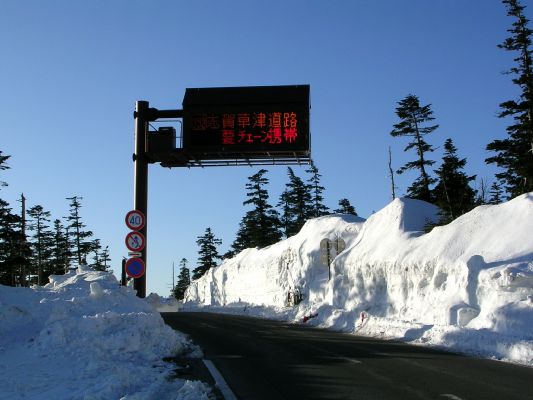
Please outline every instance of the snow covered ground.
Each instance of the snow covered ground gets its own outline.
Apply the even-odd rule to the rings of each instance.
[[[245,314],[300,322],[305,318],[309,324],[365,335],[398,339],[413,343],[437,346],[484,357],[489,357],[533,366],[533,192],[499,205],[481,206],[445,226],[435,228],[429,233],[423,234],[424,225],[436,218],[438,209],[428,203],[407,199],[397,199],[365,221],[356,217],[333,215],[308,221],[297,235],[263,249],[247,249],[195,281],[187,291],[184,309],[198,309]],[[347,248],[332,261],[330,280],[327,267],[320,260],[320,243],[323,238],[343,238]],[[305,297],[298,307],[287,307],[288,292],[300,291]]]
[[[211,391],[204,383],[171,378],[174,365],[162,361],[163,357],[184,354],[200,356],[201,352],[183,336],[165,325],[157,310],[147,301],[138,298],[131,289],[119,286],[115,277],[109,273],[80,269],[67,275],[51,277],[52,282],[44,287],[22,288],[0,286],[0,399],[74,399],[93,400],[123,399],[132,400],[209,399]]]

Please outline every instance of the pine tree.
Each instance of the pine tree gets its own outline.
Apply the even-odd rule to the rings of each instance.
[[[103,264],[101,263],[100,256],[100,251],[102,247],[99,239],[93,239],[90,243],[90,251],[92,254],[92,261],[93,261],[90,265],[92,268],[98,271],[104,271]]]
[[[344,198],[343,198],[339,200],[338,205],[339,203],[339,208],[335,210],[334,209],[334,213],[344,214],[348,214],[356,216],[358,215],[355,209],[350,203],[348,199]]]
[[[178,277],[178,281],[176,285],[173,289],[172,294],[175,298],[179,300],[183,300],[185,292],[189,286],[191,281],[190,276],[190,272],[187,266],[188,261],[186,258],[182,258],[180,262],[180,272]]]
[[[45,211],[41,205],[36,205],[28,210],[27,214],[32,218],[32,220],[29,226],[29,230],[34,231],[32,245],[34,249],[34,263],[37,274],[37,285],[44,285],[53,268],[52,268],[50,260],[52,255],[53,235],[49,229],[50,215],[50,211]]]
[[[301,178],[297,177],[291,167],[288,167],[288,174],[289,180],[284,191],[281,195],[278,205],[282,207],[281,223],[280,225],[286,237],[292,236],[298,233],[308,219],[313,217],[312,213],[313,211],[311,196],[308,185],[305,185]]]
[[[329,214],[329,208],[323,204],[324,199],[323,194],[325,188],[320,185],[320,181],[321,175],[320,175],[316,166],[312,160],[309,169],[305,171],[312,176],[307,180],[309,193],[310,193],[310,205],[311,203],[310,215],[312,218],[316,218],[325,215]]]
[[[518,0],[502,0],[507,8],[507,15],[514,18],[513,27],[507,31],[512,35],[497,47],[510,51],[518,53],[515,59],[516,65],[508,72],[514,75],[512,82],[519,87],[521,92],[519,99],[506,101],[500,104],[501,111],[497,116],[501,118],[512,116],[514,123],[507,127],[508,138],[501,140],[495,140],[487,145],[487,150],[495,152],[495,155],[486,159],[487,164],[495,164],[504,170],[495,176],[504,183],[507,193],[511,198],[533,190],[533,78],[531,38],[533,32],[528,26],[529,21],[524,14],[525,6],[522,6]]]
[[[99,260],[103,271],[108,271],[110,268],[110,264],[111,259],[110,257],[109,246],[105,246],[99,255]]]
[[[490,197],[488,203],[493,205],[502,203],[503,201],[503,190],[500,185],[496,180],[492,185],[490,189]]]
[[[82,197],[74,196],[66,199],[70,201],[70,215],[66,218],[69,222],[68,228],[69,234],[73,239],[73,246],[77,259],[78,265],[87,264],[86,258],[92,247],[92,242],[88,240],[94,234],[90,231],[86,231],[83,229],[87,226],[81,222],[81,217],[79,213]]]
[[[25,260],[24,256],[30,256],[22,251],[21,253],[22,234],[19,228],[21,223],[21,217],[12,213],[8,203],[0,198],[0,284],[11,286],[15,286],[25,284],[26,280],[24,268],[25,264]]]
[[[475,203],[475,206],[483,205],[488,204],[487,197],[487,184],[485,180],[486,179],[481,178],[478,186],[476,181],[476,185],[475,192],[477,192]]]
[[[254,208],[246,213],[239,225],[239,229],[234,242],[231,246],[233,250],[230,254],[234,254],[244,249],[251,247],[264,247],[273,244],[281,239],[281,234],[278,227],[280,223],[277,211],[268,202],[269,197],[268,192],[265,188],[269,181],[265,176],[266,170],[262,169],[255,174],[249,177],[249,181],[246,185],[247,193],[247,200],[243,202],[243,205],[252,205]]]
[[[421,107],[418,97],[414,95],[408,95],[398,103],[396,110],[397,115],[401,120],[399,123],[395,124],[390,134],[394,137],[401,136],[407,136],[412,138],[404,150],[407,151],[414,148],[417,153],[417,159],[407,163],[396,172],[400,174],[412,169],[419,169],[420,175],[407,190],[407,195],[412,198],[427,201],[431,201],[431,195],[430,186],[434,183],[434,179],[428,175],[426,168],[434,164],[434,161],[427,159],[426,154],[433,151],[433,147],[425,141],[424,137],[438,128],[438,125],[427,125],[427,123],[434,120],[430,104]]]
[[[12,213],[8,203],[0,198],[0,284],[12,286],[27,286],[26,276],[30,268],[30,264],[31,250],[28,245],[23,227],[24,223],[21,217]],[[0,150],[0,172],[11,168],[6,163],[10,156],[4,155]],[[4,181],[0,181],[0,188],[9,185]]]
[[[3,155],[3,153],[0,149],[0,171],[2,170],[6,170],[10,168],[6,163],[7,161],[11,156],[5,155]],[[7,183],[3,181],[0,181],[0,187],[3,187],[7,186]]]
[[[52,252],[52,256],[53,274],[58,275],[68,272],[69,268],[69,262],[71,255],[68,243],[68,238],[64,227],[59,219],[55,219],[53,223],[54,225],[53,237]]]
[[[196,242],[200,248],[199,251],[199,256],[197,264],[198,266],[193,271],[193,279],[195,280],[201,278],[211,267],[216,267],[217,263],[216,261],[222,258],[218,253],[217,246],[221,244],[221,240],[216,238],[210,227],[208,227],[203,235],[198,237]]]
[[[438,178],[437,183],[432,192],[432,197],[436,205],[440,207],[441,211],[441,219],[440,223],[444,224],[450,222],[459,216],[469,211],[475,206],[476,198],[476,192],[470,185],[471,181],[475,180],[476,176],[467,176],[463,171],[466,164],[466,159],[459,159],[457,155],[457,149],[454,145],[452,139],[446,139],[444,146],[445,151],[441,166],[435,172]]]

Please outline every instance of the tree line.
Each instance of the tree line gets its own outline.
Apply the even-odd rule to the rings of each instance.
[[[429,158],[434,149],[426,137],[438,128],[430,104],[422,105],[416,95],[410,94],[398,102],[396,112],[399,122],[394,125],[390,134],[394,137],[406,137],[410,140],[404,150],[415,152],[414,160],[407,163],[395,172],[401,174],[409,170],[417,170],[419,175],[407,190],[407,197],[423,200],[439,206],[441,213],[440,224],[448,223],[480,204],[497,204],[533,190],[533,78],[531,41],[532,31],[528,26],[529,21],[524,14],[525,6],[521,5],[519,0],[503,0],[507,13],[514,21],[508,32],[510,36],[497,47],[516,54],[514,60],[515,64],[507,73],[513,75],[512,81],[518,88],[520,93],[517,99],[505,101],[500,104],[499,118],[512,117],[512,122],[507,128],[507,138],[494,140],[486,145],[486,150],[493,154],[485,160],[487,164],[494,164],[500,169],[488,191],[483,181],[479,191],[474,189],[471,184],[475,179],[476,175],[468,176],[464,171],[467,159],[458,156],[456,147],[450,137],[444,142],[444,155],[440,166],[431,173],[431,169],[435,162]],[[390,168],[391,183],[394,197],[394,171]]]
[[[26,208],[26,199],[22,193],[20,200],[21,204],[21,213],[15,213],[7,201],[0,199],[0,284],[11,286],[18,286],[43,285],[49,282],[49,275],[60,275],[79,265],[88,265],[98,270],[105,271],[109,269],[110,256],[108,246],[103,247],[99,239],[93,238],[93,232],[87,230],[80,213],[82,196],[74,196],[67,198],[69,207],[69,215],[60,219],[52,219],[50,211],[45,210],[41,204]],[[9,169],[7,162],[10,156],[0,151],[0,172]],[[6,182],[0,180],[0,187],[8,186]]]
[[[235,238],[228,251],[223,255],[219,253],[218,246],[222,244],[221,240],[217,238],[210,227],[206,228],[204,235],[198,236],[196,242],[199,247],[197,265],[190,276],[187,259],[181,259],[178,281],[172,293],[177,299],[182,299],[186,289],[190,283],[191,279],[195,280],[203,276],[209,269],[215,267],[223,258],[230,258],[246,248],[262,248],[294,235],[298,233],[307,220],[334,213],[357,215],[355,208],[348,199],[343,198],[338,201],[338,208],[331,211],[324,203],[324,188],[321,184],[321,175],[316,165],[312,161],[306,172],[309,178],[304,181],[301,177],[297,176],[291,167],[287,168],[288,181],[275,206],[270,203],[270,196],[267,188],[269,181],[267,176],[268,170],[262,169],[250,176],[245,186],[246,190],[246,199],[242,204],[249,208],[241,219]]]
[[[414,158],[395,171],[392,167],[392,155],[389,146],[389,176],[391,180],[392,198],[396,197],[394,175],[414,170],[420,174],[406,189],[406,196],[436,204],[441,211],[439,225],[446,224],[482,204],[497,204],[533,190],[533,81],[531,41],[532,31],[528,26],[529,22],[524,13],[525,7],[517,0],[502,0],[509,17],[513,18],[512,27],[506,31],[511,35],[497,47],[515,53],[514,66],[507,72],[513,76],[512,81],[518,88],[520,93],[517,99],[507,100],[500,104],[499,118],[513,118],[507,129],[507,138],[494,140],[486,145],[486,149],[493,154],[484,161],[498,166],[499,170],[489,190],[483,181],[478,191],[471,186],[477,175],[468,175],[465,171],[467,160],[458,156],[458,150],[451,137],[443,143],[444,153],[439,167],[431,170],[436,162],[430,158],[435,146],[428,142],[428,136],[438,128],[430,104],[423,105],[415,94],[409,94],[398,102],[395,113],[399,120],[390,132],[391,137],[408,138],[404,151],[414,153]],[[246,199],[243,204],[252,207],[241,219],[236,237],[229,251],[222,257],[216,247],[222,243],[208,227],[203,235],[198,237],[199,257],[191,279],[198,279],[220,260],[232,256],[248,247],[264,247],[297,233],[308,219],[328,214],[329,210],[323,203],[324,187],[320,185],[320,175],[315,165],[306,171],[310,176],[306,183],[288,167],[288,182],[276,205],[278,210],[270,204],[266,186],[268,182],[264,168],[248,178]],[[186,259],[182,259],[180,278],[173,292],[180,299],[191,280]],[[358,215],[347,199],[341,199],[336,212]]]

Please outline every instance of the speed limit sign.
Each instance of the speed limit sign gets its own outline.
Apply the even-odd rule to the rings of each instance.
[[[141,229],[145,226],[145,218],[144,214],[140,211],[136,210],[132,210],[127,213],[125,220],[126,224],[128,228],[134,231],[137,231]]]

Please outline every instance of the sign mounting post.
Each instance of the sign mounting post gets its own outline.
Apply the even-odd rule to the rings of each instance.
[[[147,114],[149,105],[148,101],[137,101],[134,115],[135,119],[135,143],[134,164],[134,209],[139,211],[147,218],[148,185],[148,162],[145,155],[146,147],[148,124]],[[146,272],[139,277],[134,279],[134,288],[137,292],[137,296],[142,298],[146,297]],[[147,259],[146,255],[147,253],[146,243],[147,233],[147,223],[138,231],[143,235],[145,241],[145,245],[141,252],[141,259],[146,269]]]
[[[246,166],[307,164],[311,161],[310,136],[310,89],[308,85],[217,88],[187,88],[182,104],[184,109],[162,110],[150,108],[148,101],[137,101],[134,114],[135,124],[134,185],[134,208],[133,213],[137,212],[147,218],[148,188],[148,164],[159,163],[164,167]],[[138,297],[146,298],[147,238],[147,219],[142,226],[127,226],[135,232],[129,234],[126,242],[132,257],[126,267],[134,281],[134,287]],[[149,122],[177,118],[183,119],[183,131],[181,147],[176,147],[176,130],[172,127],[159,127],[157,132],[148,132]]]

